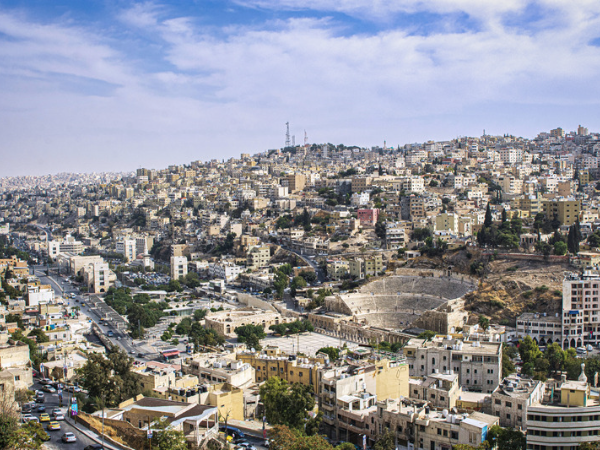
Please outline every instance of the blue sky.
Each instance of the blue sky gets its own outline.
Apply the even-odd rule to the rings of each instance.
[[[286,121],[299,144],[306,130],[310,142],[368,146],[448,139],[463,135],[510,133],[527,137],[558,126],[571,130],[582,124],[597,132],[600,109],[600,1],[514,0],[493,1],[469,0],[263,0],[136,2],[121,0],[0,0],[0,176],[51,173],[132,170],[138,167],[158,168],[200,159],[224,158],[283,146]]]

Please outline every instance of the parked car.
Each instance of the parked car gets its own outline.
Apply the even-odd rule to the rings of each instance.
[[[77,439],[74,433],[70,432],[66,432],[68,433],[63,434],[62,438],[61,438],[63,442],[68,443],[73,443],[77,442]]]
[[[256,447],[251,444],[247,442],[244,442],[237,444],[237,448],[247,450],[257,450]]]
[[[21,417],[21,421],[24,423],[26,423],[33,420],[34,421],[39,422],[39,420],[34,416],[30,414],[25,414]]]
[[[26,403],[22,405],[21,409],[22,413],[27,413],[31,412],[33,408],[31,406],[29,403]]]

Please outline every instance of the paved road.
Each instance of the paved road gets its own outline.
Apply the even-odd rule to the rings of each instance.
[[[74,428],[71,424],[66,421],[60,421],[61,430],[51,431],[46,431],[51,438],[51,441],[46,442],[46,446],[50,449],[73,450],[82,450],[88,445],[96,443],[96,442]],[[59,406],[58,394],[45,393],[45,402],[46,412],[50,413],[52,409]],[[73,432],[77,438],[77,443],[63,443],[61,439],[63,434],[68,431]],[[34,383],[30,390],[41,390],[43,386],[38,383]],[[64,393],[64,401],[62,405],[66,405],[69,400],[69,393]],[[63,406],[61,409],[66,417],[67,407]],[[32,414],[39,418],[40,413],[34,412]],[[45,430],[47,427],[47,422],[43,424]]]

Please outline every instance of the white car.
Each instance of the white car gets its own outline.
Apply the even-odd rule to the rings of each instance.
[[[39,423],[39,419],[32,415],[28,414],[22,416],[22,422],[25,423],[32,421]]]
[[[66,432],[62,437],[62,441],[66,443],[73,443],[77,442],[77,439],[74,433],[70,432]]]
[[[54,420],[57,421],[61,421],[65,420],[63,413],[54,413],[53,416]]]

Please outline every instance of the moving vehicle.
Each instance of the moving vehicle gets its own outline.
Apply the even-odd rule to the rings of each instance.
[[[107,334],[108,337],[113,337],[114,335],[113,331],[112,330],[108,330],[106,334]]]
[[[63,434],[62,438],[61,438],[63,442],[68,443],[73,443],[77,442],[77,439],[74,433],[70,432],[66,432],[68,433]]]
[[[87,446],[82,450],[105,450],[105,448],[100,444],[92,444]]]
[[[51,421],[47,426],[47,430],[53,431],[60,430],[61,428],[60,423],[55,421]]]
[[[39,422],[39,420],[34,416],[30,414],[26,414],[21,417],[21,421],[24,423],[26,423],[30,421],[34,421]]]
[[[58,414],[54,414],[53,417],[55,421],[64,421],[65,419],[63,413],[56,413]]]
[[[45,413],[41,413],[39,417],[40,422],[50,422],[51,419],[50,418],[49,414]]]
[[[45,392],[52,393],[56,393],[56,389],[54,387],[46,385],[43,389]]]
[[[36,409],[37,412],[45,412],[46,408],[43,404],[41,404],[37,406]]]
[[[256,447],[247,442],[238,443],[236,448],[246,450],[257,450]]]

